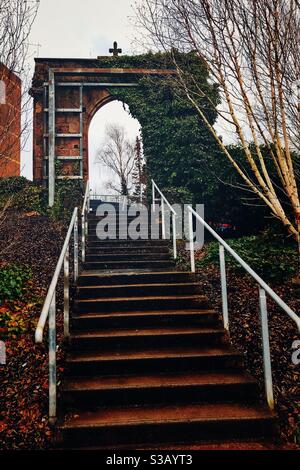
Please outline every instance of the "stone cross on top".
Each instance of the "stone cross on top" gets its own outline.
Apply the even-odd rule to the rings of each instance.
[[[118,48],[118,45],[116,41],[113,44],[113,48],[111,48],[109,49],[109,53],[112,53],[114,57],[118,57],[119,53],[121,54],[122,53],[122,49]]]

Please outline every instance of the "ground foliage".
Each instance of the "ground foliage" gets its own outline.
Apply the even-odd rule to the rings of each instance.
[[[273,379],[277,413],[279,417],[281,443],[285,445],[295,445],[300,448],[300,366],[292,364],[292,343],[300,338],[295,323],[272,301],[268,298],[268,311],[272,365]],[[259,382],[262,400],[264,398],[264,390],[262,352],[258,300],[258,287],[249,275],[243,273],[232,264],[227,267],[227,276],[230,328],[230,339],[234,347],[243,353],[246,368]],[[221,317],[222,307],[221,300],[219,268],[215,261],[215,246],[197,251],[196,256],[197,276],[213,307],[217,309]],[[300,300],[292,281],[291,273],[284,273],[280,268],[281,282],[277,276],[275,281],[270,280],[270,285],[275,291],[295,312],[299,312]],[[269,241],[270,254],[273,265],[273,271],[284,262],[287,266],[289,262],[289,253],[283,254],[277,262],[273,252],[276,248]],[[189,252],[185,250],[185,244],[180,244],[178,264],[182,269],[189,269]],[[261,263],[269,263],[267,252],[268,245],[265,239],[266,248],[261,256]],[[244,248],[248,246],[248,261],[251,266],[249,239],[245,239]],[[257,240],[252,240],[252,252],[256,254]],[[243,246],[242,238],[238,245]],[[280,251],[277,246],[277,254]],[[228,244],[232,245],[231,239]]]
[[[299,258],[295,242],[283,236],[271,234],[268,230],[265,234],[249,236],[230,240],[229,244],[242,258],[247,263],[251,266],[254,271],[266,281],[279,284],[297,274]],[[219,243],[213,241],[208,244],[205,250],[205,256],[196,261],[198,267],[213,265],[219,266]],[[227,254],[226,261],[227,267],[232,267],[239,274],[244,273],[243,269],[235,259],[231,256]]]
[[[45,188],[23,177],[17,176],[19,177],[14,177],[0,178],[0,208],[5,207],[8,205],[13,208],[25,211],[35,211],[43,214],[47,213],[47,192]]]
[[[27,282],[31,279],[32,274],[30,269],[17,264],[4,264],[0,267],[0,304],[6,301],[12,301],[16,299],[20,298],[21,295],[25,293],[26,287]]]
[[[0,339],[5,340],[7,349],[7,366],[0,366],[0,449],[44,449],[52,446],[52,432],[48,424],[48,356],[47,345],[34,345],[34,331],[49,284],[62,246],[65,229],[62,224],[40,215],[12,210],[7,210],[1,225],[0,236],[0,243],[2,248],[0,254],[1,262],[11,266],[16,264],[32,274],[24,284],[22,294],[17,296],[16,300],[3,302],[0,307]],[[63,355],[62,336],[61,289],[59,290],[58,301],[58,375],[62,372]]]
[[[9,207],[16,210],[31,212],[35,212],[41,215],[47,216],[53,219],[63,221],[68,221],[72,214],[74,207],[82,205],[84,190],[85,190],[83,182],[79,180],[57,180],[55,188],[55,198],[53,207],[48,207],[48,192],[47,188],[40,184],[29,180],[24,177],[8,177],[6,178],[0,178],[0,220],[1,218],[1,210]],[[60,173],[61,163],[57,161],[57,172]]]

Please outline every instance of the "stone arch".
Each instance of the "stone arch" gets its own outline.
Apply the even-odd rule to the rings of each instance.
[[[34,99],[33,140],[33,177],[35,181],[41,181],[48,186],[49,194],[49,206],[54,204],[55,182],[60,179],[75,179],[87,181],[89,176],[88,153],[88,133],[90,122],[97,111],[103,106],[116,98],[111,91],[114,87],[138,87],[140,79],[145,76],[165,76],[175,74],[174,70],[158,68],[145,68],[145,59],[125,57],[123,58],[100,57],[96,60],[90,59],[36,59],[36,64],[31,93]],[[120,59],[124,60],[125,68],[120,68]],[[131,60],[134,60],[134,68],[130,68]],[[140,60],[142,68],[137,68]],[[111,61],[114,65],[107,67]]]
[[[89,104],[86,108],[86,117],[84,121],[84,137],[83,141],[84,153],[84,174],[87,175],[86,178],[87,180],[89,176],[89,129],[93,118],[99,110],[109,103],[116,100],[116,97],[110,94],[108,90],[103,90],[104,93],[99,94],[95,93],[95,96],[88,96],[89,100]]]
[[[136,139],[138,136],[142,143],[142,126],[138,119],[134,118],[131,113],[129,105],[126,100],[120,99],[119,95],[117,94],[102,103],[92,115],[92,118],[89,124],[88,135],[88,139],[89,179],[91,191],[95,194],[103,194],[110,193],[114,188],[118,188],[120,183],[119,176],[105,164],[98,161],[97,155],[103,144],[106,142],[107,132],[107,125],[114,124],[118,125],[125,131],[126,139],[136,145]],[[130,177],[128,181],[129,187],[133,188],[133,182]],[[112,183],[113,186],[107,186],[107,183]]]
[[[96,101],[95,102],[93,107],[91,107],[91,111],[89,113],[89,125],[95,115],[102,107],[111,102],[116,100],[117,99],[116,96],[109,94],[105,97],[106,98],[101,97]],[[106,91],[109,93],[107,89]]]

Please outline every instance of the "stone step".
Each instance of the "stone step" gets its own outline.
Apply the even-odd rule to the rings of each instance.
[[[169,372],[185,372],[198,370],[218,370],[226,368],[233,369],[241,366],[242,360],[242,356],[238,353],[227,347],[200,347],[199,345],[195,347],[188,346],[182,347],[177,346],[172,348],[157,347],[153,349],[130,350],[122,351],[117,350],[97,352],[74,352],[67,358],[66,365],[67,373],[72,376],[117,375],[125,372],[128,374],[135,374],[147,371],[147,373],[156,372],[162,373]]]
[[[107,230],[103,231],[101,227],[89,227],[88,237],[99,237],[101,234],[101,238],[104,239],[107,237],[114,239],[121,238],[119,239],[124,239],[128,238],[134,241],[137,239],[143,239],[148,240],[161,238],[161,230],[157,230],[149,228],[144,228],[140,230],[133,229],[129,231],[127,226],[117,226],[108,232]]]
[[[146,443],[136,444],[134,443],[115,446],[113,445],[108,445],[104,446],[98,445],[86,447],[77,446],[76,450],[85,451],[115,451],[116,449],[120,452],[125,451],[152,451],[152,455],[156,453],[157,457],[156,462],[158,462],[160,453],[157,451],[239,451],[254,451],[287,450],[287,446],[284,444],[279,444],[275,434],[274,438],[266,437],[249,439],[237,438],[231,440],[224,439],[220,441],[215,439],[207,440],[178,443],[164,443],[152,444]],[[75,450],[71,446],[69,450]]]
[[[116,248],[129,247],[137,248],[142,245],[142,246],[159,247],[169,247],[169,240],[160,240],[162,239],[157,240],[153,239],[147,240],[140,239],[136,240],[125,239],[107,240],[101,240],[95,235],[88,235],[87,246],[90,247],[110,247],[114,249]]]
[[[150,245],[141,245],[137,247],[136,245],[130,246],[121,247],[109,246],[102,246],[101,244],[94,246],[87,246],[87,254],[108,254],[113,253],[114,255],[121,254],[139,253],[150,254],[154,255],[155,254],[161,254],[161,253],[169,255],[169,250],[168,246],[160,246],[154,247]]]
[[[88,252],[86,255],[86,263],[93,262],[102,262],[109,261],[107,262],[116,261],[128,261],[128,262],[145,260],[146,261],[160,261],[169,260],[169,253],[139,253],[137,251],[129,254],[127,253],[118,254],[112,253],[114,252],[104,254],[100,253],[101,254],[92,254]]]
[[[171,283],[189,283],[194,282],[196,278],[194,274],[190,272],[187,272],[171,270],[172,271],[161,271],[157,272],[149,271],[144,272],[138,271],[131,271],[123,273],[114,272],[112,273],[105,273],[101,272],[97,273],[89,271],[83,271],[78,278],[78,286],[98,286],[127,285],[127,286],[140,284]]]
[[[143,374],[136,376],[128,375],[92,377],[78,377],[66,380],[63,390],[64,401],[65,405],[73,408],[89,410],[102,407],[104,403],[110,406],[121,406],[178,403],[195,403],[220,401],[232,401],[243,402],[253,400],[258,393],[257,383],[249,376],[240,371],[197,372],[191,373],[175,374]]]
[[[89,312],[107,312],[116,310],[121,311],[143,310],[146,311],[161,309],[185,309],[208,308],[208,300],[206,296],[198,294],[199,295],[169,295],[152,297],[150,296],[132,297],[128,298],[122,297],[83,299],[77,299],[75,303],[76,307],[76,312],[80,313]]]
[[[147,242],[146,241],[151,243],[152,240],[157,240],[161,234],[160,235],[150,231],[140,232],[138,231],[133,234],[132,233],[122,229],[120,230],[117,229],[116,231],[111,231],[110,233],[102,232],[98,232],[95,230],[90,230],[88,237],[88,243],[91,241],[113,241],[111,242],[118,241],[132,241],[134,242],[138,240]],[[169,241],[172,239],[169,237]]]
[[[90,223],[102,221],[102,220],[107,218],[108,214],[107,213],[104,215],[97,215],[97,214],[93,212],[88,215],[88,222]],[[117,221],[125,222],[126,221],[124,213],[119,211],[115,211],[115,216]],[[128,215],[128,212],[127,214],[127,220],[129,223],[134,220],[139,216],[137,215]]]
[[[92,227],[96,226],[100,221],[101,225],[108,224],[116,223],[119,226],[129,226],[131,223],[133,227],[134,226],[138,224],[140,224],[143,226],[158,225],[162,226],[162,221],[160,220],[156,220],[152,221],[151,218],[143,220],[135,216],[131,217],[128,217],[127,220],[124,218],[120,218],[118,214],[116,214],[116,217],[112,217],[110,220],[107,216],[103,217],[93,217],[88,219],[88,227]]]
[[[101,261],[85,262],[83,266],[84,270],[111,270],[134,269],[162,269],[171,268],[175,266],[175,262],[168,260],[140,260],[130,261],[126,260],[122,261]]]
[[[128,217],[127,221],[125,218],[119,217],[119,214],[116,214],[116,217],[114,217],[108,218],[107,216],[103,217],[97,217],[89,218],[88,221],[88,227],[94,226],[98,224],[100,221],[101,225],[103,225],[107,224],[107,225],[116,223],[119,226],[128,226],[132,224],[132,226],[138,225],[147,226],[153,225],[154,226],[160,226],[162,225],[162,221],[157,219],[155,220],[151,220],[151,218],[146,219],[142,219],[138,217],[134,216],[135,217]]]
[[[176,295],[179,291],[181,295],[186,295],[199,294],[203,293],[203,289],[198,282],[190,283],[177,283],[135,284],[129,285],[125,284],[121,285],[115,285],[105,286],[101,285],[85,286],[79,286],[77,290],[77,299],[87,299],[107,297],[117,297],[115,298],[124,297],[154,296],[169,295]]]
[[[102,226],[99,222],[95,222],[88,225],[88,236],[99,236],[97,229],[101,234],[106,232],[113,234],[115,233],[117,234],[122,233],[127,234],[131,234],[131,238],[142,238],[149,239],[151,234],[154,239],[161,238],[162,234],[162,228],[161,224],[152,226],[148,224],[145,224],[137,226],[136,224],[127,224],[111,223],[109,226],[109,232],[108,232],[108,228]]]
[[[240,438],[248,439],[273,434],[275,429],[275,416],[264,407],[257,404],[223,403],[216,403],[212,404],[160,405],[139,407],[107,408],[92,412],[82,412],[71,414],[60,429],[63,437],[65,446],[102,445],[108,445],[154,443],[160,444],[164,443],[189,442],[213,439],[222,439]]]
[[[103,331],[96,330],[79,332],[73,332],[71,336],[71,351],[95,351],[107,349],[121,349],[126,350],[134,348],[139,351],[141,348],[164,347],[173,347],[177,345],[181,347],[185,345],[218,345],[224,340],[225,332],[223,328],[186,327],[163,326],[165,327],[113,329],[107,329]]]
[[[165,310],[163,313],[161,310],[148,312],[142,311],[113,312],[98,314],[100,313],[86,313],[79,315],[73,317],[72,321],[73,331],[89,331],[97,328],[102,330],[106,328],[154,327],[170,325],[175,327],[184,325],[195,326],[219,326],[217,313],[211,309],[184,310]]]

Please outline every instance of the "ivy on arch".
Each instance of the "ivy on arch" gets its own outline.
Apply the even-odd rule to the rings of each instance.
[[[214,140],[207,128],[174,79],[157,77],[151,78],[143,76],[135,88],[110,88],[110,93],[129,107],[130,114],[140,122],[148,174],[164,189],[172,189],[180,198],[184,202],[201,197],[212,190],[207,176],[207,172],[218,150]],[[218,90],[209,79],[209,74],[206,67],[193,52],[185,54],[177,54],[177,60],[187,73],[190,68],[197,72],[198,83],[209,98],[198,98],[200,106],[205,108],[211,124],[215,123],[217,116],[214,108],[220,101]],[[143,56],[121,57],[112,60],[117,62],[119,67],[131,66],[163,67],[170,68],[171,62],[167,54],[149,54]],[[112,66],[112,62],[108,61],[107,66]]]

